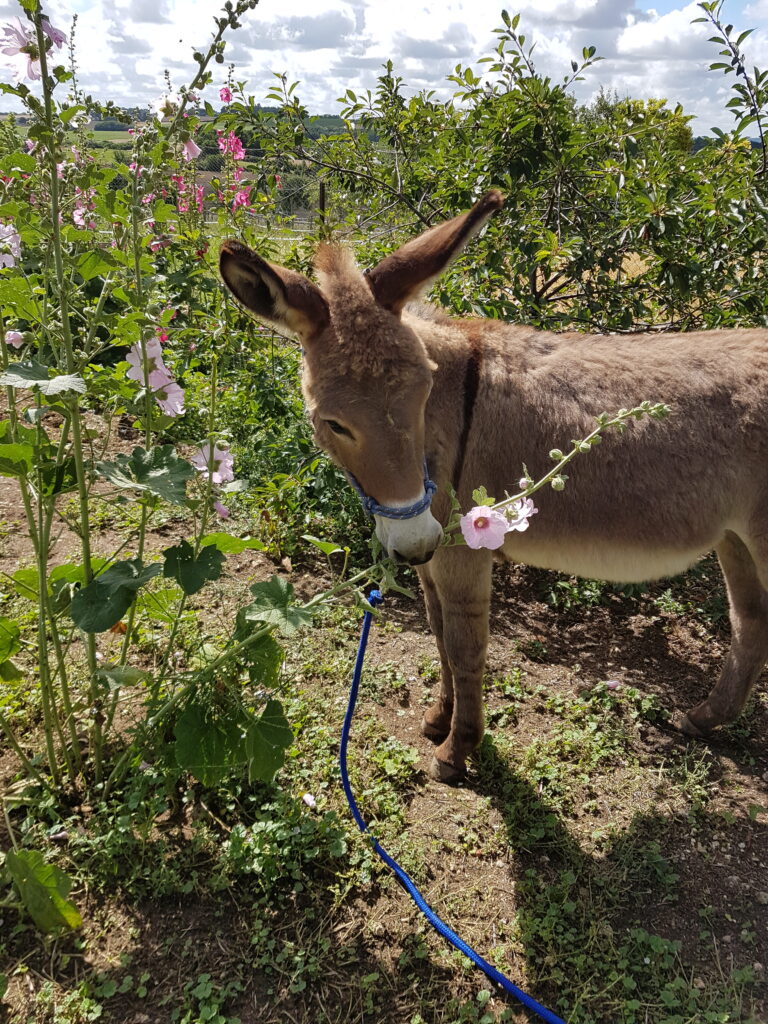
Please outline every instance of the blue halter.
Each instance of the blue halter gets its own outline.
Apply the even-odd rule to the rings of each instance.
[[[395,520],[405,520],[417,516],[430,507],[433,496],[437,489],[437,485],[429,478],[427,463],[425,457],[423,472],[424,495],[419,500],[408,506],[400,507],[381,505],[365,493],[356,478],[350,472],[345,471],[346,478],[359,496],[364,511],[370,516],[376,515]]]

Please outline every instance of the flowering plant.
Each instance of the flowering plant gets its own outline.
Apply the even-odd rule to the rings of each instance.
[[[465,545],[473,549],[483,548],[493,550],[501,548],[508,533],[526,531],[530,525],[529,520],[538,510],[529,496],[547,484],[557,491],[564,490],[568,477],[562,471],[578,453],[586,453],[601,442],[603,432],[610,427],[623,432],[628,421],[649,416],[660,420],[670,412],[665,404],[645,402],[631,409],[622,409],[612,417],[605,413],[597,417],[597,426],[585,439],[572,441],[572,448],[566,455],[559,449],[553,449],[548,455],[557,464],[535,483],[524,468],[525,474],[519,481],[519,492],[496,502],[482,486],[473,492],[474,507],[462,516],[456,497],[452,495],[452,516],[445,533],[445,544],[461,543],[456,532],[460,530]]]

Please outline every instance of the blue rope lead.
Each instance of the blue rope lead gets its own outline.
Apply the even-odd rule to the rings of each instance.
[[[351,725],[358,693],[364,659],[372,618],[372,611],[366,611],[364,617],[356,660],[348,705],[342,732],[339,757],[342,782],[351,812],[360,831],[368,834],[372,841],[373,848],[384,863],[391,869],[435,930],[480,968],[488,977],[514,996],[526,1007],[549,1024],[566,1024],[563,1020],[524,992],[478,954],[438,917],[426,902],[409,876],[368,831],[368,827],[360,813],[350,786],[347,764],[347,750]],[[372,590],[368,599],[371,606],[375,608],[384,601],[379,590]]]

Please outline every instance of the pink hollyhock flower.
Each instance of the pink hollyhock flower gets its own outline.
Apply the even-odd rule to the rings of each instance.
[[[233,177],[235,182],[240,182],[245,173],[245,169],[238,165],[236,165],[233,170]]]
[[[0,39],[0,51],[8,56],[15,57],[15,73],[17,80],[26,75],[31,80],[39,80],[41,76],[38,47],[32,24],[23,22],[18,16],[2,28],[4,38]]]
[[[52,26],[47,16],[43,15],[41,21],[43,31],[54,45],[59,49],[67,42],[67,38],[66,34]]]
[[[230,518],[230,510],[217,500],[215,501],[213,506],[215,510],[220,517],[225,520]]]
[[[156,197],[156,193],[151,192],[143,196],[141,201],[143,205],[148,205],[152,203]]]
[[[165,414],[173,417],[181,415],[185,411],[184,400],[184,390],[174,381],[172,380],[153,391],[154,397],[161,409]]]
[[[166,238],[154,238],[149,243],[149,247],[152,252],[156,252],[170,245],[170,239]]]
[[[149,383],[152,390],[163,389],[172,384],[174,380],[170,372],[160,359],[156,368],[149,373]]]
[[[508,527],[508,521],[502,513],[487,506],[479,506],[472,509],[460,519],[460,527],[466,543],[470,548],[477,549],[481,548],[496,549],[502,546]]]
[[[189,201],[185,198],[179,198],[177,202],[177,209],[179,213],[184,213],[189,211]]]
[[[6,267],[10,268],[15,266],[16,260],[20,258],[21,254],[21,241],[20,236],[12,224],[0,224],[0,268]]]
[[[130,366],[126,374],[128,378],[143,384],[145,383],[144,358],[141,343],[136,342],[130,349],[126,358]],[[167,371],[163,363],[161,346],[158,338],[150,338],[145,343],[147,372],[151,382],[152,374],[160,370]]]
[[[220,100],[224,103],[230,103],[232,100],[232,92],[228,86],[223,86],[220,90]]]
[[[25,140],[25,146],[28,153],[33,153],[37,147],[37,141],[30,139]]]
[[[201,148],[191,139],[189,139],[183,144],[182,153],[184,160],[188,162],[199,156],[202,152]]]
[[[166,343],[169,339],[169,335],[164,331],[157,329],[156,333],[159,341],[162,344]]]
[[[522,498],[515,502],[509,508],[507,513],[508,519],[508,530],[522,532],[528,529],[529,525],[528,518],[539,511],[530,498]]]
[[[4,338],[5,344],[17,348],[21,348],[24,343],[24,337],[21,332],[14,330],[6,331]]]
[[[233,131],[226,135],[219,130],[219,137],[217,141],[219,148],[222,153],[232,155],[234,160],[240,160],[245,158],[246,154],[242,142]]]
[[[223,449],[209,441],[204,444],[196,455],[190,460],[193,466],[203,473],[210,474],[213,483],[220,484],[234,480],[233,457],[227,449]]]
[[[246,189],[237,192],[232,203],[232,209],[234,210],[241,206],[248,206],[250,197],[250,190]]]
[[[204,185],[196,186],[195,193],[195,203],[197,207],[198,212],[202,213],[204,208]]]

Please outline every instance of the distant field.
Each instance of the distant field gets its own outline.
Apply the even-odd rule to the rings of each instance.
[[[132,139],[127,130],[119,131],[118,130],[112,131],[106,130],[104,131],[96,131],[89,133],[89,137],[95,141],[109,142],[126,141]]]

